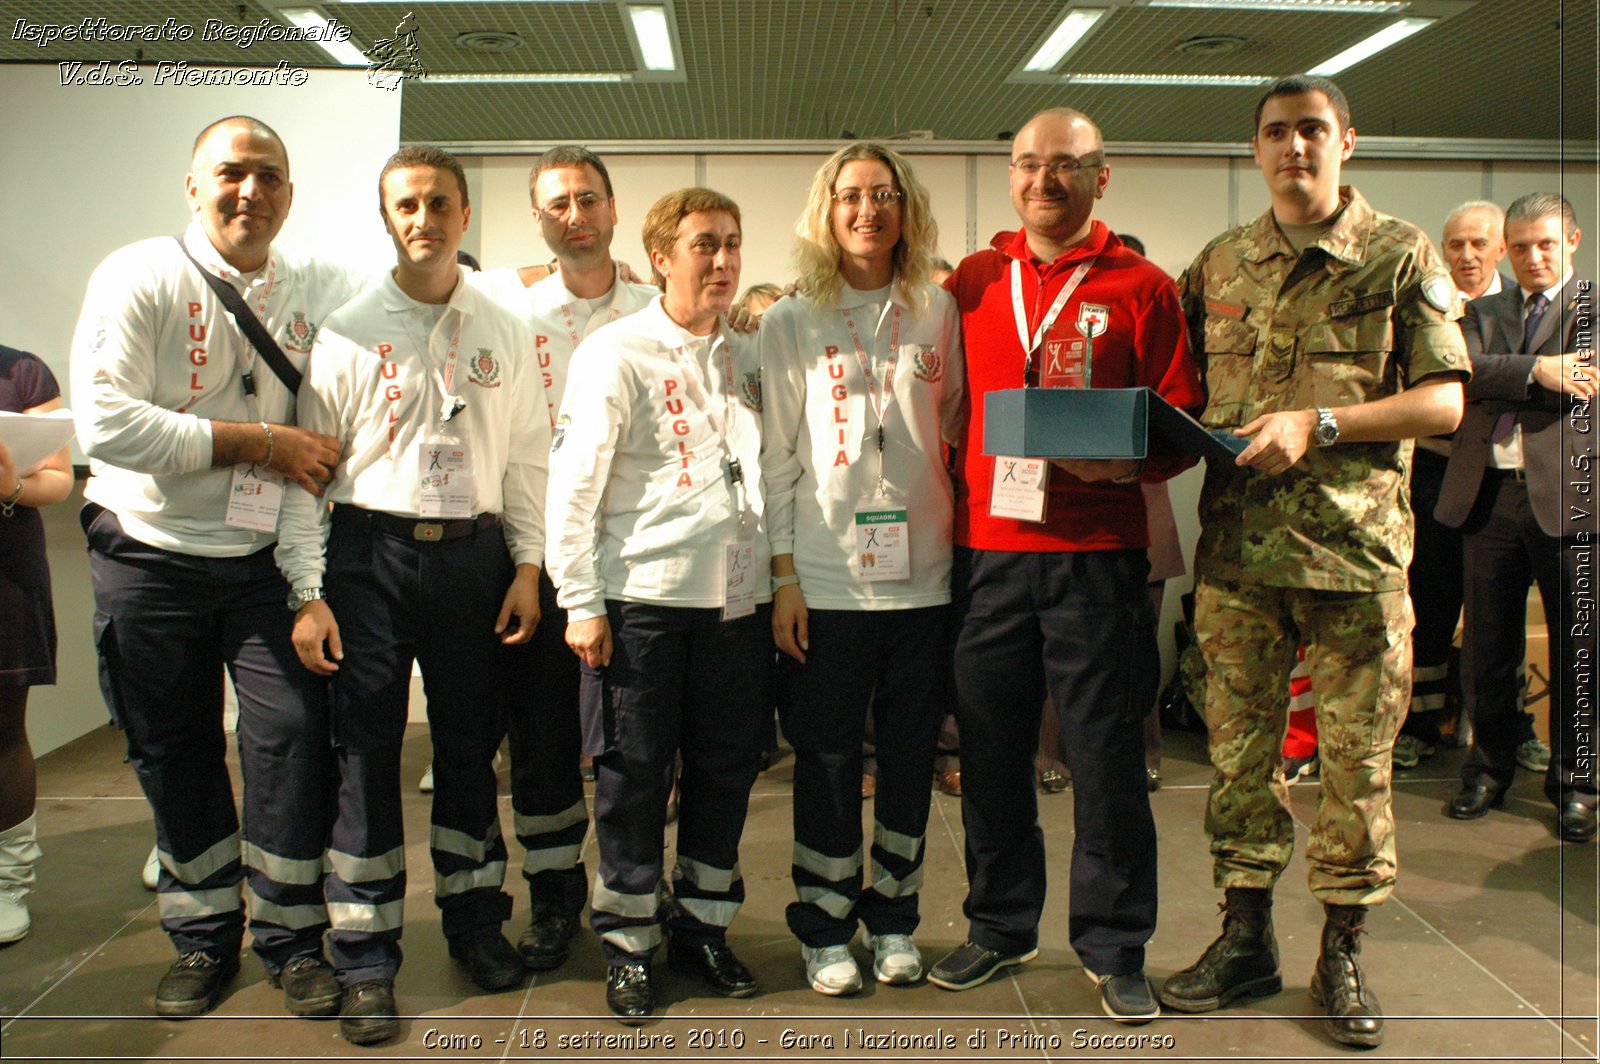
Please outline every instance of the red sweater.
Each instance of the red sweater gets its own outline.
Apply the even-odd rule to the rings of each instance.
[[[1173,281],[1145,258],[1126,248],[1102,222],[1094,221],[1089,238],[1048,265],[1033,257],[1023,232],[997,234],[990,247],[965,258],[947,284],[957,301],[961,316],[970,411],[960,435],[954,542],[975,549],[1025,552],[1136,549],[1149,545],[1142,493],[1137,484],[1085,483],[1055,468],[1050,471],[1049,495],[1043,524],[988,516],[995,458],[983,454],[984,398],[989,391],[1021,387],[1025,353],[1017,332],[1011,296],[1010,263],[1022,262],[1022,291],[1030,331],[1036,329],[1070,275],[1081,263],[1096,260],[1044,338],[1080,342],[1079,307],[1086,303],[1109,308],[1105,332],[1094,338],[1092,384],[1099,388],[1149,387],[1176,406],[1197,414],[1205,402]],[[1162,482],[1196,462],[1195,457],[1151,452],[1140,480]]]

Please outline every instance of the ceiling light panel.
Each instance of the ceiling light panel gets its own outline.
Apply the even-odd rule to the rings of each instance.
[[[1410,7],[1408,0],[1146,0],[1146,6],[1157,8],[1213,9],[1282,12],[1361,14],[1394,14]]]
[[[1024,65],[1024,71],[1032,73],[1044,73],[1054,70],[1106,14],[1105,9],[1074,9],[1069,11],[1056,27]]]
[[[1307,71],[1309,75],[1331,77],[1395,45],[1434,24],[1438,20],[1429,18],[1405,18],[1392,24]]]

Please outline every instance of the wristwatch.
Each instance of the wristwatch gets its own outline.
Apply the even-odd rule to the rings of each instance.
[[[1318,419],[1313,434],[1314,442],[1319,446],[1324,447],[1336,443],[1339,438],[1340,432],[1338,424],[1334,417],[1332,408],[1317,408]]]
[[[306,605],[314,601],[325,601],[325,595],[322,587],[307,587],[309,588],[295,589],[291,590],[287,600],[287,608],[293,612],[297,612]]]

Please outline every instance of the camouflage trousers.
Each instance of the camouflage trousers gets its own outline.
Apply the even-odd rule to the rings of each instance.
[[[1204,703],[1214,775],[1206,816],[1216,886],[1271,888],[1288,863],[1294,846],[1294,826],[1281,767],[1281,750],[1287,728],[1290,673],[1297,661],[1297,644],[1304,644],[1315,700],[1321,765],[1320,792],[1306,847],[1311,893],[1326,903],[1375,906],[1392,891],[1396,870],[1395,831],[1391,803],[1392,747],[1410,701],[1412,608],[1406,591],[1338,592],[1200,580],[1196,587],[1196,636],[1206,667]]]

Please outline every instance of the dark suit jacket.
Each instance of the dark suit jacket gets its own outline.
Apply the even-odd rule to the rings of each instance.
[[[1596,433],[1589,404],[1577,404],[1573,398],[1528,381],[1536,356],[1575,351],[1580,321],[1592,344],[1594,285],[1575,276],[1564,285],[1542,319],[1528,354],[1522,352],[1522,294],[1514,282],[1499,293],[1471,301],[1460,323],[1474,372],[1466,385],[1467,403],[1461,425],[1456,433],[1434,517],[1445,526],[1458,527],[1466,520],[1478,495],[1490,459],[1494,426],[1503,412],[1514,412],[1521,431],[1530,502],[1541,529],[1555,538],[1595,529],[1598,484],[1585,496],[1567,486],[1567,480],[1596,483]]]

